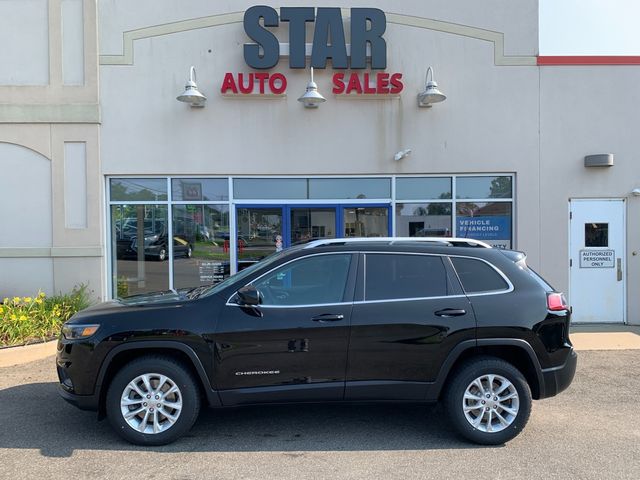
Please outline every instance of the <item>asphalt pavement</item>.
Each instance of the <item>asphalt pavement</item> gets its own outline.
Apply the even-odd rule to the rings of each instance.
[[[188,436],[169,446],[146,448],[129,445],[114,434],[106,421],[98,422],[94,413],[80,411],[58,398],[53,357],[14,367],[0,368],[0,478],[88,479],[92,478],[139,479],[353,479],[437,478],[442,479],[640,479],[640,350],[580,352],[577,376],[569,389],[556,397],[534,403],[529,424],[520,436],[503,446],[481,447],[464,442],[452,432],[439,406],[401,405],[323,405],[250,407],[218,411],[206,409]]]

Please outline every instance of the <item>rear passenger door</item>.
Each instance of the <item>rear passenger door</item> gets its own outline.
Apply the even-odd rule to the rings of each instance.
[[[426,397],[429,382],[434,381],[444,360],[452,348],[461,341],[475,339],[476,322],[470,303],[461,288],[447,256],[413,253],[385,253],[364,253],[360,263],[356,301],[353,310],[347,372],[346,399],[395,399],[420,400]]]

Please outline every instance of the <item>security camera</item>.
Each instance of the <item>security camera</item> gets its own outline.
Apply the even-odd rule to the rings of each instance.
[[[640,188],[634,188],[631,192],[632,195],[635,196],[640,196]]]
[[[397,161],[399,161],[407,156],[411,154],[412,150],[410,149],[407,149],[399,151],[394,155],[394,160]]]

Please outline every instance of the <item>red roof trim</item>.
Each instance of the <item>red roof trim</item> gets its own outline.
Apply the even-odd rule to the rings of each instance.
[[[640,65],[640,56],[537,56],[537,64],[543,66],[556,66],[579,65]]]

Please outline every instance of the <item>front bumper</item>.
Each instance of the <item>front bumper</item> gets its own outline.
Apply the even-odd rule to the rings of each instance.
[[[98,399],[96,395],[79,395],[69,392],[61,383],[58,388],[58,392],[62,398],[68,402],[81,410],[96,411],[98,410]]]
[[[571,383],[575,375],[577,364],[577,355],[574,349],[572,348],[564,364],[559,366],[545,369],[542,370],[542,372],[544,383],[544,393],[540,398],[545,398],[554,396],[566,389]]]

